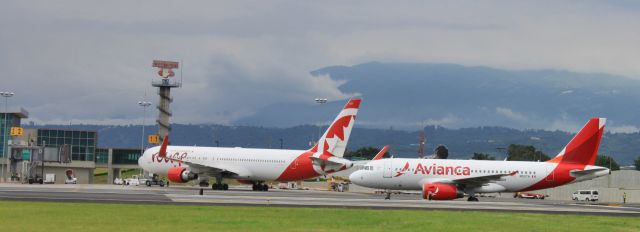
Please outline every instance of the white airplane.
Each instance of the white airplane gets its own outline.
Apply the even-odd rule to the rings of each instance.
[[[463,197],[465,193],[469,195],[468,201],[477,201],[475,193],[515,192],[536,190],[554,187],[570,183],[588,180],[609,174],[609,169],[594,165],[605,124],[606,118],[592,118],[587,123],[555,158],[545,162],[503,161],[463,160],[427,159],[417,159],[395,158],[375,160],[371,161],[351,174],[349,178],[354,184],[366,187],[390,190],[421,190],[423,199],[444,200],[451,200]]]
[[[264,182],[269,180],[280,181],[298,181],[332,173],[352,167],[354,163],[342,157],[345,151],[349,137],[355,122],[357,112],[361,103],[361,99],[351,99],[346,105],[316,144],[310,150],[292,150],[270,149],[172,146],[168,146],[168,137],[163,140],[162,146],[153,147],[145,151],[143,156],[139,158],[138,163],[144,170],[153,173],[167,176],[170,181],[183,183],[192,180],[198,179],[202,185],[206,185],[209,177],[215,178],[216,182],[211,187],[215,190],[228,190],[228,185],[222,183],[223,178],[236,179],[242,183],[253,184],[253,191],[268,191],[268,187]]]

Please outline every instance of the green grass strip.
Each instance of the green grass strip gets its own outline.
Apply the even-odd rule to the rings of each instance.
[[[2,220],[0,231],[44,231],[49,232],[62,231],[66,232],[117,231],[252,231],[383,231],[391,232],[404,231],[516,231],[520,232],[527,231],[604,231],[608,232],[623,231],[640,231],[640,217],[619,217],[574,215],[457,211],[389,210],[322,208],[251,207],[152,205],[83,203],[29,202],[9,201],[0,201],[0,216]]]

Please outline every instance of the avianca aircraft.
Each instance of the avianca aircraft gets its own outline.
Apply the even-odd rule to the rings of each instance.
[[[609,174],[609,169],[594,165],[606,119],[602,118],[592,118],[587,123],[555,158],[545,162],[502,161],[462,160],[428,159],[411,159],[397,158],[373,160],[350,175],[349,179],[355,184],[367,187],[391,190],[421,190],[424,199],[445,200],[450,200],[463,197],[465,193],[469,195],[468,201],[477,201],[475,193],[515,192],[536,190],[554,187],[570,183],[588,180]]]
[[[186,182],[199,178],[201,185],[206,185],[209,178],[215,178],[217,182],[212,185],[213,190],[228,190],[228,184],[222,184],[223,178],[236,179],[243,183],[253,184],[253,191],[268,191],[268,186],[262,182],[269,180],[282,181],[293,181],[302,180],[328,174],[349,168],[353,166],[352,162],[342,157],[345,151],[361,100],[352,98],[346,105],[316,144],[310,150],[294,150],[238,148],[202,147],[178,146],[168,146],[168,137],[163,140],[162,146],[148,149],[138,161],[139,165],[146,171],[161,175],[166,175],[171,182]]]

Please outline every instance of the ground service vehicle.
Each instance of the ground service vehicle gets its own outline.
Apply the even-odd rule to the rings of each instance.
[[[597,190],[578,190],[572,194],[572,199],[576,201],[598,201],[599,197],[599,194]]]
[[[146,180],[145,183],[146,186],[159,185],[160,187],[164,187],[165,185],[165,181],[160,178],[157,174],[153,174],[151,179]]]
[[[514,198],[518,198],[535,199],[543,199],[548,196],[545,196],[547,195],[537,193],[523,192],[517,192],[514,194]]]

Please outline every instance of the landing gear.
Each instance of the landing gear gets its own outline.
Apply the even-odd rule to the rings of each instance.
[[[473,196],[469,196],[468,201],[473,202],[478,202],[479,201],[477,197]]]
[[[212,184],[212,190],[228,190],[228,184],[221,184],[216,183]]]
[[[213,190],[228,190],[229,187],[228,184],[223,184],[222,182],[222,178],[216,178],[216,183],[212,184],[212,186],[211,186]]]
[[[258,183],[254,183],[252,187],[252,190],[255,191],[268,191],[269,187],[267,184]]]
[[[389,190],[385,191],[385,198],[383,199],[387,200],[390,200],[391,198],[391,191],[387,191]]]
[[[199,182],[199,186],[202,187],[208,187],[209,185],[208,181],[206,180],[202,180]]]

